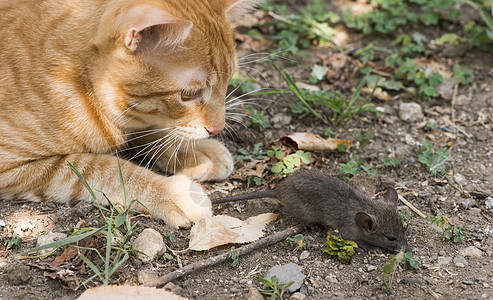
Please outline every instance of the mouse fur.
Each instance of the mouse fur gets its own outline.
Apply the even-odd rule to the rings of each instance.
[[[402,248],[408,248],[406,240],[407,230],[396,210],[398,201],[398,193],[392,188],[388,188],[383,201],[375,201],[336,177],[330,176],[326,170],[314,169],[300,169],[279,183],[275,189],[216,199],[212,203],[219,203],[267,197],[277,198],[281,203],[285,212],[305,225],[318,224],[328,228],[337,229],[344,239],[355,241],[362,248],[368,251],[375,251],[377,247],[388,251],[398,251]]]

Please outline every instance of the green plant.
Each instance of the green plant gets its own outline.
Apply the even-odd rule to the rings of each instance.
[[[290,237],[286,238],[286,240],[289,246],[295,248],[294,251],[297,251],[301,249],[307,249],[311,247],[311,243],[305,236],[301,234],[298,234],[293,237]]]
[[[247,181],[248,185],[252,185],[261,186],[263,184],[264,180],[263,178],[256,176],[252,177],[247,177]]]
[[[232,260],[232,265],[233,267],[237,267],[239,264],[239,253],[235,248],[233,245],[231,248],[230,257]]]
[[[268,296],[270,300],[281,299],[283,299],[283,296],[288,287],[292,285],[295,282],[281,283],[280,283],[278,278],[276,276],[272,276],[270,279],[266,279],[261,277],[257,278],[258,281],[264,284],[264,288],[259,288],[260,293],[261,293]]]
[[[444,149],[433,150],[431,144],[425,141],[422,146],[417,149],[418,155],[418,161],[425,165],[432,175],[441,175],[448,171],[446,164],[450,158],[450,154],[448,150]]]
[[[388,166],[395,167],[396,167],[402,163],[400,160],[394,157],[386,157],[385,159],[384,157],[383,163]]]
[[[383,267],[383,281],[388,290],[390,291],[392,287],[392,282],[393,274],[397,269],[399,265],[403,264],[403,270],[410,270],[415,268],[419,266],[419,262],[413,256],[411,252],[406,252],[403,248],[400,252],[395,255],[391,256],[389,260],[385,264]]]
[[[355,249],[359,246],[353,241],[344,240],[339,234],[338,230],[334,230],[334,234],[329,230],[327,233],[327,240],[325,244],[325,248],[323,249],[323,253],[326,253],[330,255],[337,256],[339,261],[344,264],[349,264],[352,259],[356,254]]]
[[[260,7],[268,12],[274,19],[268,23],[274,26],[278,32],[269,38],[278,42],[281,49],[294,54],[302,56],[306,56],[304,49],[308,48],[313,42],[320,44],[324,44],[329,43],[333,45],[342,52],[342,49],[333,41],[332,36],[337,32],[328,25],[327,21],[338,22],[338,15],[326,9],[326,3],[322,0],[314,0],[299,11],[299,14],[292,14],[288,13],[288,6],[283,4],[281,5],[273,5],[269,3],[264,4]],[[272,12],[276,9],[276,13]]]
[[[122,190],[123,210],[118,209],[103,192],[103,195],[109,204],[109,208],[102,207],[98,204],[96,195],[90,186],[82,175],[72,164],[68,163],[69,165],[82,182],[91,195],[94,201],[93,203],[98,209],[99,214],[102,219],[103,226],[96,228],[76,228],[74,233],[69,236],[68,238],[28,250],[22,254],[30,253],[45,249],[56,248],[47,255],[55,252],[59,248],[65,246],[73,247],[79,250],[89,250],[96,254],[96,258],[94,261],[79,251],[78,255],[83,262],[89,267],[93,274],[86,280],[82,284],[84,285],[98,278],[106,285],[112,283],[111,278],[115,273],[129,258],[130,253],[136,251],[131,248],[131,240],[140,228],[138,222],[132,225],[129,214],[133,205],[139,201],[135,200],[127,202],[125,187],[121,170],[120,162],[118,161],[119,176]],[[78,246],[77,243],[82,240],[92,236],[104,239],[105,249],[102,254],[98,249]]]
[[[244,160],[248,161],[255,160],[263,160],[265,157],[266,152],[262,150],[263,146],[263,143],[257,143],[253,145],[253,148],[251,153],[246,150],[242,148],[240,148],[236,151],[240,154],[238,155],[234,155],[233,158],[236,161]]]
[[[10,239],[6,239],[4,242],[4,246],[6,247],[6,250],[13,249],[19,249],[22,242],[23,241],[21,237],[20,237],[16,234],[14,234]]]
[[[453,77],[459,80],[461,84],[466,84],[471,83],[474,81],[474,77],[473,70],[471,69],[465,69],[463,70],[459,64],[455,64],[453,68]]]
[[[238,94],[246,94],[255,90],[255,87],[252,85],[256,82],[254,78],[242,76],[239,72],[235,72],[232,77],[229,83],[229,85],[233,87]]]
[[[464,238],[466,235],[465,230],[465,226],[459,227],[455,225],[451,225],[448,220],[449,219],[441,214],[439,214],[435,217],[431,216],[429,218],[430,222],[437,225],[438,226],[443,229],[442,238],[444,240],[451,240],[455,243],[462,243]]]
[[[340,168],[340,173],[345,175],[345,178],[351,178],[355,175],[359,174],[363,171],[369,174],[376,174],[376,170],[372,170],[372,166],[370,165],[363,165],[364,161],[359,157],[353,157],[349,162],[345,163],[340,163],[341,169]]]
[[[295,170],[299,169],[302,164],[310,164],[311,154],[310,152],[306,152],[299,150],[294,153],[284,156],[284,153],[276,147],[274,145],[271,150],[267,151],[267,155],[272,158],[279,160],[278,162],[273,165],[270,169],[271,172],[280,177],[283,177],[289,174],[294,172]]]
[[[398,209],[399,215],[401,219],[401,220],[405,227],[408,227],[413,225],[414,224],[411,220],[412,216],[407,214],[404,210],[402,210]]]
[[[354,130],[353,133],[354,138],[360,143],[360,145],[361,149],[364,149],[369,143],[371,139],[374,135],[375,134],[375,130],[373,128],[373,130],[363,133],[359,130]]]
[[[374,89],[369,96],[363,99],[363,104],[359,105],[355,102],[360,98],[361,91],[365,84],[368,75],[360,82],[351,98],[348,99],[338,91],[334,92],[326,91],[308,91],[298,87],[293,79],[284,69],[279,67],[273,63],[274,67],[279,73],[288,86],[290,91],[297,97],[302,104],[289,105],[293,113],[299,113],[305,115],[310,113],[328,125],[329,121],[334,125],[339,127],[343,126],[358,114],[366,112],[379,113],[369,101],[373,95]],[[330,118],[315,110],[311,105],[316,105],[330,109],[332,114]],[[278,90],[270,92],[281,93],[286,93],[286,90]]]
[[[248,119],[247,121],[249,125],[255,128],[260,131],[262,131],[270,127],[268,120],[269,120],[264,110],[259,111],[255,111],[251,106],[248,106],[247,109],[248,115]]]

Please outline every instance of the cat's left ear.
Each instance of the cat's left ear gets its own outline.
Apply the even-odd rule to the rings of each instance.
[[[257,5],[264,0],[209,0],[213,8],[220,13],[228,14],[232,18],[240,14],[245,13],[251,10]]]
[[[184,42],[188,37],[193,25],[192,22],[180,19],[170,15],[160,8],[148,5],[140,5],[132,8],[126,16],[125,22],[130,26],[125,36],[124,42],[126,47],[133,52],[143,48],[154,49],[157,47],[167,47],[172,48]]]

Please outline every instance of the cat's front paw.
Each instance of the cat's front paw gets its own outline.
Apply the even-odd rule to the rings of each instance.
[[[192,223],[195,223],[202,218],[212,216],[212,211],[211,202],[198,183],[192,181],[187,177],[183,175],[174,175],[166,178],[165,185],[166,189],[166,193],[163,198],[159,202],[158,206],[159,212],[154,214],[163,220],[168,225],[175,228],[188,226]]]
[[[215,140],[206,139],[198,141],[193,150],[183,162],[184,167],[176,173],[187,175],[190,178],[200,181],[218,180],[222,180],[228,177],[232,172],[234,168],[234,162],[231,154],[223,144]]]

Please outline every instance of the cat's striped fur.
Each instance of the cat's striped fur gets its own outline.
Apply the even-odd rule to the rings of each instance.
[[[139,156],[153,157],[155,164],[163,171],[175,171],[178,175],[166,177],[125,161],[121,160],[128,199],[138,199],[146,206],[139,209],[162,219],[172,227],[186,224],[211,213],[209,200],[198,185],[190,180],[214,180],[226,178],[232,170],[232,158],[226,148],[217,141],[204,139],[221,131],[224,126],[224,100],[229,79],[236,68],[235,47],[229,14],[246,4],[256,2],[250,0],[71,0],[0,0],[0,125],[0,198],[64,202],[92,198],[66,163],[71,162],[87,180],[94,190],[104,191],[115,203],[122,202],[115,152],[127,144],[136,148]]]

